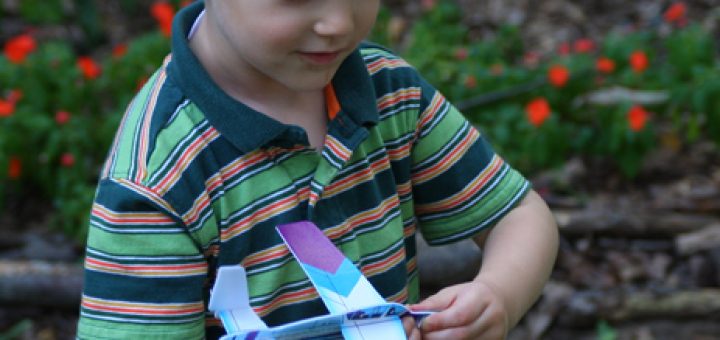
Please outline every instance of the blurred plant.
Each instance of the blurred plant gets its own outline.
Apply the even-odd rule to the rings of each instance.
[[[27,55],[33,52],[36,48],[36,43],[34,39],[31,35],[27,34],[21,34],[21,35],[14,37],[8,41],[5,45],[4,49],[4,54],[7,59],[12,63],[16,64],[20,64],[24,62]]]
[[[462,16],[459,8],[450,1],[428,1],[423,3],[424,11],[409,33],[411,41],[392,46],[467,115],[469,119],[489,136],[501,154],[513,164],[529,173],[561,164],[571,156],[606,159],[615,164],[620,171],[629,178],[637,175],[647,154],[662,144],[659,134],[672,134],[679,140],[692,142],[700,138],[715,139],[720,145],[720,62],[713,34],[699,24],[687,22],[687,6],[683,2],[672,3],[652,26],[592,39],[580,36],[576,41],[560,43],[555,54],[543,55],[525,48],[516,27],[501,27],[495,39],[472,41],[458,23]]]
[[[596,328],[597,337],[595,337],[599,340],[613,340],[617,339],[617,333],[613,327],[608,324],[605,320],[602,320],[597,323]]]
[[[518,27],[500,27],[495,38],[482,41],[471,41],[460,23],[462,16],[457,6],[447,1],[426,0],[421,3],[422,14],[410,29],[407,42],[393,46],[402,35],[395,31],[409,26],[385,10],[381,11],[373,38],[396,49],[469,117],[492,141],[507,160],[527,172],[561,164],[571,156],[610,159],[630,178],[637,174],[647,153],[661,145],[660,133],[690,142],[709,137],[720,144],[720,64],[713,35],[700,25],[686,20],[687,8],[681,3],[672,4],[664,13],[658,13],[660,29],[653,27],[611,35],[594,40],[584,37],[560,44],[555,54],[543,55],[524,47]],[[39,41],[32,29],[5,40],[0,61],[0,202],[33,193],[42,195],[53,202],[58,225],[82,240],[100,168],[125,106],[169,51],[169,25],[176,10],[190,1],[158,1],[145,11],[157,22],[157,30],[108,46],[104,44],[74,46],[65,41]],[[34,25],[55,24],[59,20],[82,19],[84,30],[93,30],[92,35],[103,36],[102,30],[91,28],[99,22],[91,0],[74,0],[76,7],[89,2],[82,12],[70,15],[60,10],[50,13],[40,13],[38,8],[56,8],[61,0],[23,1],[21,14]],[[121,3],[122,8],[140,6],[140,1],[128,0]]]
[[[175,14],[175,7],[169,3],[164,1],[154,3],[151,7],[151,13],[158,23],[161,31],[164,35],[169,37],[171,35],[172,21]]]
[[[157,67],[169,51],[169,41],[164,33],[155,31],[117,45],[108,54],[101,49],[92,56],[77,53],[69,43],[62,41],[37,42],[32,33],[24,33],[6,40],[0,60],[0,163],[0,207],[5,199],[21,197],[31,192],[51,200],[55,211],[55,224],[80,240],[84,239],[85,227],[100,168],[125,106],[138,88]],[[167,24],[166,19],[158,19],[158,29]]]

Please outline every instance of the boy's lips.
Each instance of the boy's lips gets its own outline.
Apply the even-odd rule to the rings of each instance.
[[[302,52],[302,51],[298,53],[306,60],[314,64],[321,65],[329,64],[336,60],[339,57],[340,53],[339,51],[327,52]]]

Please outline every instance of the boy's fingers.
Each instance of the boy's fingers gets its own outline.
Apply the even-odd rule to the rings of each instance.
[[[439,329],[440,329],[445,322],[445,318],[443,314],[451,307],[456,297],[457,296],[446,290],[441,290],[441,291],[416,304],[410,305],[409,308],[416,311],[429,311],[427,310],[438,311],[434,314],[429,316],[422,321],[421,325],[422,333]]]
[[[403,326],[403,327],[407,336],[408,335],[410,334],[413,328],[415,328],[415,324],[414,320],[412,316],[405,316],[401,318]]]
[[[434,340],[457,339],[477,339],[500,340],[505,338],[498,329],[498,327],[492,327],[492,325],[484,324],[483,320],[479,319],[464,325],[453,327],[446,327],[431,331],[422,333],[422,340]]]
[[[502,340],[506,338],[506,334],[496,328],[484,327],[478,330],[474,330],[470,327],[457,327],[455,328],[450,328],[422,334],[421,340],[440,340],[455,339],[460,340],[464,339],[471,340],[479,339],[490,340]]]
[[[402,318],[403,327],[405,331],[405,333],[408,339],[413,340],[421,340],[420,332],[419,329],[417,329],[415,321],[413,317],[411,316],[406,316]]]
[[[412,331],[412,332],[408,337],[409,340],[423,340],[422,335],[420,330],[416,328],[415,327]]]
[[[431,332],[444,329],[467,326],[477,322],[480,316],[487,309],[487,303],[482,303],[478,306],[468,306],[461,302],[457,302],[446,309],[432,315],[425,319],[422,324],[422,328],[423,332]]]
[[[409,306],[411,310],[421,311],[426,310],[443,310],[449,307],[452,303],[454,299],[455,295],[451,294],[446,291],[441,291],[437,293],[416,304],[413,304]]]
[[[462,339],[459,329],[452,328],[450,329],[443,329],[438,331],[432,332],[424,332],[422,336],[422,340],[434,340],[457,339]]]
[[[436,313],[428,317],[423,321],[422,326],[422,332],[431,332],[443,329],[456,327],[464,325],[460,321],[451,310],[446,310],[441,312]]]
[[[482,312],[480,316],[474,325],[475,329],[480,332],[487,334],[489,339],[505,338],[508,330],[508,315],[497,308],[493,308],[493,305],[488,305]]]
[[[481,333],[473,334],[466,328],[459,327],[457,328],[453,328],[445,329],[434,332],[428,333],[424,333],[421,340],[443,340],[452,339],[456,340],[483,339],[488,339],[496,340],[496,338],[491,338],[485,337],[485,334]]]

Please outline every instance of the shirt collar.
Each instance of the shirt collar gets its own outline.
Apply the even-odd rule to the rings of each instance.
[[[186,95],[193,102],[201,109],[209,121],[220,133],[243,152],[249,152],[265,145],[284,134],[291,127],[254,110],[226,94],[210,77],[190,48],[187,36],[195,20],[204,7],[203,1],[197,1],[178,12],[173,23],[172,46],[172,58],[167,67],[169,76]],[[357,48],[341,65],[332,81],[341,109],[337,116],[344,119],[350,119],[359,127],[368,127],[376,124],[379,118],[376,105],[375,91],[363,59]]]

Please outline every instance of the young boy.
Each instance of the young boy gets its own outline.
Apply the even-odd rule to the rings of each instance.
[[[471,237],[484,248],[483,266],[475,281],[447,288],[410,308],[438,310],[418,329],[406,318],[406,331],[412,339],[501,339],[536,299],[554,261],[557,245],[557,230],[548,208],[522,177],[499,158],[476,130],[406,63],[383,48],[361,42],[374,24],[380,0],[208,0],[191,5],[179,13],[174,21],[171,56],[130,103],[101,176],[92,213],[87,250],[85,282],[78,338],[177,339],[217,338],[223,330],[205,308],[217,266],[242,264],[247,270],[252,306],[269,326],[327,313],[318,295],[277,234],[275,225],[312,219],[363,272],[381,295],[391,302],[416,303],[419,298],[414,235],[418,229],[430,244],[442,244]]]

